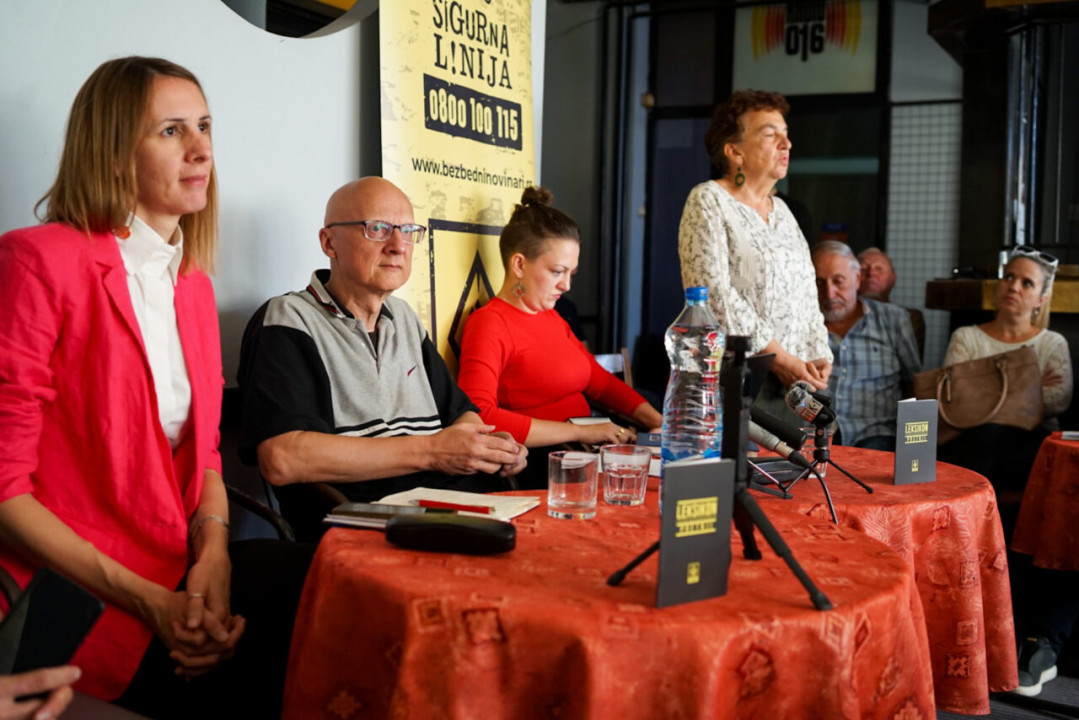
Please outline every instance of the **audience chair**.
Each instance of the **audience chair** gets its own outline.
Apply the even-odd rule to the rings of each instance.
[[[240,430],[242,419],[242,399],[238,388],[232,387],[224,389],[220,431],[220,453],[222,458],[223,476],[230,505],[230,526],[232,540],[240,540],[271,537],[295,542],[296,536],[293,529],[278,510],[275,499],[257,469],[244,465],[239,459]]]
[[[924,353],[926,333],[926,325],[924,315],[920,310],[913,308],[905,308],[909,314],[919,353],[919,360],[924,362]]]
[[[239,458],[240,431],[242,423],[242,396],[239,388],[231,387],[224,390],[221,426],[221,452],[226,488],[231,508],[230,521],[233,539],[241,540],[262,537],[276,537],[283,540],[317,542],[327,527],[321,522],[328,510],[348,500],[341,492],[328,483],[313,483],[273,489],[256,468],[245,465]]]
[[[277,498],[283,519],[294,531],[295,537],[298,541],[317,543],[328,527],[322,520],[331,509],[340,504],[349,501],[345,495],[328,483],[302,483],[273,488],[273,493]]]
[[[633,379],[629,353],[628,348],[622,347],[618,352],[606,354],[598,354],[594,356],[598,364],[606,370],[625,382],[628,386],[633,387]]]

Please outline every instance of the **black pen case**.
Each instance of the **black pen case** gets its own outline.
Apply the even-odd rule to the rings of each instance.
[[[403,515],[392,517],[386,525],[386,537],[388,541],[405,548],[417,550],[478,555],[495,554],[514,550],[516,538],[516,528],[512,524],[492,519],[469,517],[452,514],[424,514],[420,515]]]

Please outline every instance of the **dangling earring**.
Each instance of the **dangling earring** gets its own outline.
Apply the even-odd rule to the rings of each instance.
[[[521,282],[519,278],[515,284],[511,289],[514,295],[518,298],[522,297],[525,294],[526,290],[525,286]]]
[[[741,166],[738,166],[736,174],[734,180],[734,184],[739,187],[745,183],[746,178],[742,171]]]
[[[1040,307],[1035,307],[1032,311],[1032,319],[1036,321],[1040,314]]]

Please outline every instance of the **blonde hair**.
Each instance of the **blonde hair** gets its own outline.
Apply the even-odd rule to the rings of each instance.
[[[197,78],[185,68],[163,59],[133,56],[105,62],[94,71],[80,89],[71,108],[57,176],[51,188],[35,205],[35,214],[44,222],[61,222],[87,233],[108,233],[124,226],[137,205],[136,152],[145,129],[152,85],[157,77],[166,76],[189,80],[202,90]],[[197,269],[211,273],[216,265],[218,235],[217,172],[211,167],[206,205],[202,210],[181,217],[180,224],[184,237],[184,270]],[[44,215],[38,214],[44,204]]]

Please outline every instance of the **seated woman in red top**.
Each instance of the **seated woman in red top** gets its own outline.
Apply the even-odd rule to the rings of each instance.
[[[80,89],[71,111],[57,179],[42,201],[46,223],[0,235],[0,558],[0,564],[23,586],[42,565],[60,572],[104,600],[107,607],[72,661],[83,672],[76,689],[154,717],[272,717],[279,714],[292,622],[312,548],[270,540],[229,544],[228,506],[218,446],[223,381],[218,318],[210,278],[217,247],[217,203],[209,109],[199,83],[188,70],[159,58],[127,57],[103,63]]]
[[[589,399],[650,429],[662,426],[662,415],[640,395],[601,367],[553,308],[560,296],[569,290],[578,265],[580,233],[575,221],[551,205],[552,195],[547,189],[527,188],[500,237],[500,249],[505,268],[505,280],[495,299],[469,316],[463,336],[458,384],[479,408],[482,419],[532,449],[570,442],[593,444],[633,442],[635,430],[610,422],[588,425],[567,424],[569,418],[590,415]],[[546,486],[546,452],[531,452],[528,479],[518,477],[519,483]]]

